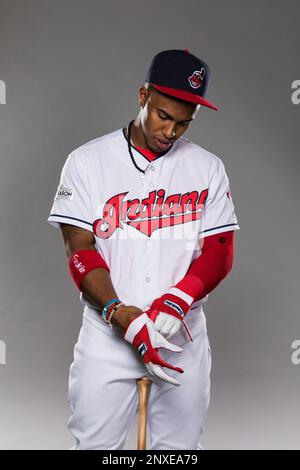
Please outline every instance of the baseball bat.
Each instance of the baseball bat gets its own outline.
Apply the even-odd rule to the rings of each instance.
[[[146,450],[146,439],[147,417],[147,406],[150,387],[151,383],[152,383],[150,379],[146,376],[136,380],[137,382],[139,401],[138,427],[138,437],[137,450]]]

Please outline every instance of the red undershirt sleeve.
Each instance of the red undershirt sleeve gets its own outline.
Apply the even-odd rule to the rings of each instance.
[[[232,268],[234,252],[234,231],[228,231],[205,237],[201,255],[192,262],[187,273],[183,279],[175,286],[184,292],[193,297],[195,301],[201,299],[209,293],[222,281]]]

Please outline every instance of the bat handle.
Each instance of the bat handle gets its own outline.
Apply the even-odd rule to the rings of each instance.
[[[152,383],[150,379],[146,376],[145,376],[137,380],[138,393],[139,399],[139,404],[138,427],[138,437],[137,450],[146,450],[146,439],[147,417],[147,406],[150,387],[151,383]]]

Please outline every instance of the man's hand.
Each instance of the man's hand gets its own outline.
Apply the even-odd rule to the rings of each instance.
[[[132,320],[133,320],[138,316],[140,316],[143,312],[144,311],[139,308],[134,306],[131,306],[121,305],[116,311],[113,316],[112,320],[112,324],[117,327],[121,329],[124,334],[127,329]]]
[[[137,350],[141,356],[144,363],[149,373],[173,385],[181,385],[178,381],[166,374],[161,367],[166,367],[183,374],[182,368],[175,367],[165,361],[159,356],[158,351],[159,348],[164,348],[174,352],[182,352],[183,349],[168,342],[161,334],[157,332],[152,322],[146,313],[142,313],[132,320],[125,333],[124,339],[132,344]]]
[[[190,296],[179,289],[172,286],[167,293],[156,299],[153,302],[149,309],[146,313],[153,322],[157,331],[168,339],[169,339],[176,334],[183,324],[191,340],[193,340],[189,329],[184,320],[184,316],[187,314],[194,299]]]

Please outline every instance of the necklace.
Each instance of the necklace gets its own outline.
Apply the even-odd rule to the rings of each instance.
[[[131,146],[132,148],[131,137],[131,132],[132,126],[134,122],[134,120],[133,120],[129,123],[128,128],[128,132],[127,130],[128,138],[128,150],[132,161],[136,169],[142,173],[145,174],[146,170],[141,169],[136,163],[132,153]]]

